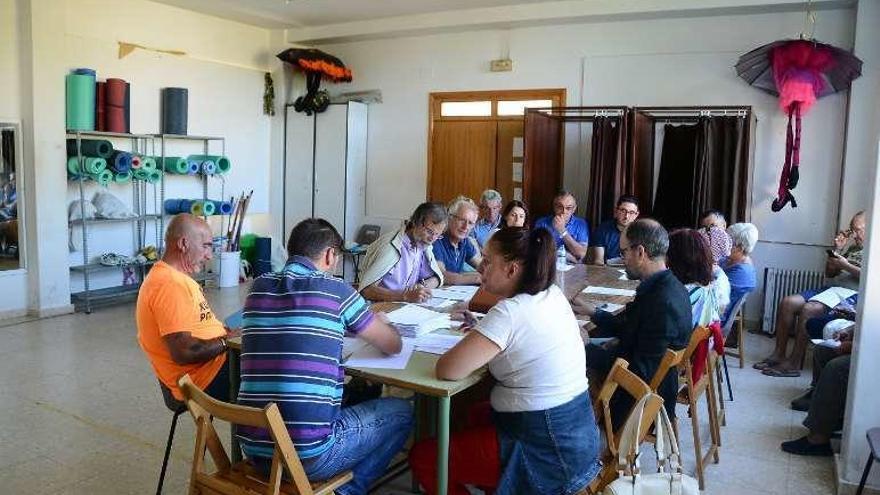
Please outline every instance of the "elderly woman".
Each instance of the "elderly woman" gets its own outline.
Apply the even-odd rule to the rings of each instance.
[[[730,226],[727,231],[732,241],[730,256],[720,261],[720,265],[727,275],[731,287],[730,296],[730,303],[722,318],[723,324],[731,316],[730,311],[742,297],[756,288],[756,272],[750,256],[759,238],[758,230],[752,223],[737,223]]]

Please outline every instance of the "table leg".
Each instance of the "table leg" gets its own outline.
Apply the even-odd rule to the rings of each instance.
[[[446,495],[448,487],[449,447],[450,433],[450,409],[451,397],[438,397],[438,410],[438,430],[437,443],[438,447],[437,458],[437,495]]]
[[[240,351],[229,349],[227,356],[229,371],[229,403],[236,403],[240,385]],[[235,433],[235,425],[231,425],[231,440],[230,444],[231,456],[231,462],[236,463],[243,459],[239,442]]]

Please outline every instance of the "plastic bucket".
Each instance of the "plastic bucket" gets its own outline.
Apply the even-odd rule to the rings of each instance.
[[[240,251],[230,252],[222,251],[219,258],[220,262],[218,287],[236,287],[239,283],[240,263]]]

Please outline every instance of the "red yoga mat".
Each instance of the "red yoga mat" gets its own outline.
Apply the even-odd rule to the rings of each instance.
[[[96,87],[96,131],[106,131],[106,115],[105,111],[106,99],[106,82],[97,82]]]
[[[106,130],[110,132],[127,133],[125,113],[126,83],[124,80],[116,78],[109,78],[106,82],[105,108]]]

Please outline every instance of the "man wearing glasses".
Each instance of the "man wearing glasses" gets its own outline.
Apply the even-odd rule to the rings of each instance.
[[[434,256],[431,246],[445,230],[447,222],[447,212],[442,204],[427,202],[419,205],[403,228],[381,236],[369,246],[364,257],[360,291],[365,298],[375,301],[402,301],[418,303],[427,301],[431,296],[431,289],[443,284],[443,273]]]
[[[554,237],[558,248],[564,246],[566,250],[569,261],[582,261],[587,251],[589,236],[589,226],[585,220],[574,215],[577,205],[576,200],[572,194],[565,190],[560,190],[553,199],[554,215],[540,218],[535,224],[535,228],[543,228],[549,231]]]
[[[482,193],[479,208],[479,217],[473,229],[473,236],[480,247],[484,246],[489,237],[496,229],[500,227],[501,219],[501,213],[503,200],[501,195],[498,191],[491,189],[487,189]]]
[[[598,265],[622,263],[619,245],[621,234],[639,215],[638,201],[635,197],[628,195],[623,195],[618,198],[613,218],[603,222],[595,229],[590,237],[590,248],[592,263]]]
[[[473,240],[469,237],[477,221],[477,206],[470,198],[459,196],[451,202],[448,209],[449,219],[448,227],[443,237],[433,244],[432,249],[442,271],[445,282],[450,285],[478,285],[480,281],[479,273],[475,271],[466,271],[466,265],[476,269],[482,261],[480,253]]]

